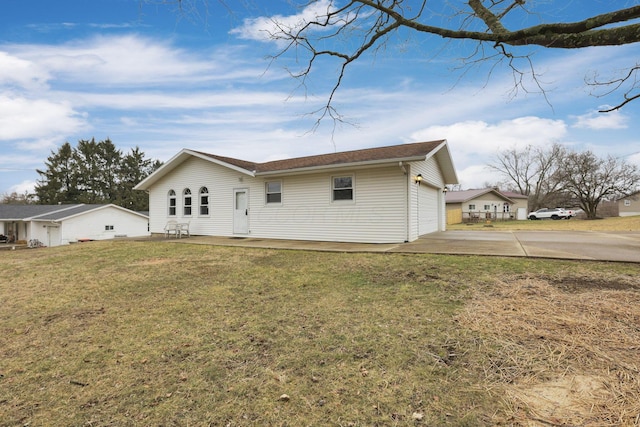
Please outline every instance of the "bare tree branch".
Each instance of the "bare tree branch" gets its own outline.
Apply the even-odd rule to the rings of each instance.
[[[348,0],[344,2],[336,0],[306,0],[304,7],[327,5],[316,17],[296,25],[289,25],[273,20],[275,30],[268,34],[269,38],[281,44],[282,49],[271,58],[276,59],[293,52],[298,60],[300,53],[304,53],[306,65],[302,70],[289,73],[303,84],[321,57],[339,61],[336,81],[329,94],[322,116],[338,117],[332,104],[350,65],[369,52],[375,52],[385,46],[394,34],[406,29],[422,35],[452,40],[469,40],[478,42],[480,46],[474,53],[483,53],[478,60],[475,55],[467,56],[471,64],[489,59],[506,65],[513,73],[515,91],[521,90],[528,91],[525,81],[525,75],[549,101],[529,54],[518,52],[517,56],[510,47],[538,46],[556,49],[577,49],[595,46],[616,46],[640,43],[640,5],[617,9],[611,6],[613,10],[573,22],[546,22],[514,29],[507,28],[506,17],[510,17],[509,23],[524,22],[519,13],[531,16],[538,10],[553,7],[553,2],[545,4],[529,0]],[[212,0],[139,0],[143,2],[177,4],[184,10]],[[635,84],[623,93],[623,100],[613,107],[601,111],[614,111],[639,98]],[[617,87],[618,80],[612,80],[595,84],[615,88],[611,92],[621,90],[622,84]],[[483,42],[494,47],[494,54],[485,56]],[[217,0],[227,7],[232,0]],[[621,82],[627,84],[633,79],[629,76]],[[637,67],[628,69],[634,76]],[[524,61],[524,67],[517,61]],[[240,3],[246,0],[233,0]]]

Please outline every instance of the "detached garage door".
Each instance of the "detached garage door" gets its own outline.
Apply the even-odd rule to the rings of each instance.
[[[418,189],[418,204],[419,208],[418,229],[418,234],[422,235],[439,231],[438,222],[438,190],[424,185]]]

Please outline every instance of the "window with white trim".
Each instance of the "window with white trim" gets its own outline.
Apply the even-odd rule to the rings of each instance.
[[[202,216],[208,216],[209,214],[209,193],[208,188],[204,186],[200,188],[199,193],[199,198],[200,202],[199,207],[199,214]]]
[[[468,207],[469,210],[471,211],[476,209],[476,205],[474,204],[469,204]]]
[[[627,207],[631,206],[631,200],[627,199],[625,200],[624,201],[624,206]]]
[[[346,200],[350,201],[354,199],[354,195],[353,176],[337,176],[332,178],[332,201],[341,201]]]
[[[183,191],[183,215],[186,216],[191,216],[192,212],[192,194],[190,189],[186,187]]]
[[[484,205],[484,210],[487,211],[491,210],[491,206],[487,204]]]
[[[168,193],[168,215],[171,216],[176,216],[176,208],[177,202],[176,193],[172,188]]]
[[[282,201],[282,181],[270,181],[265,183],[265,198],[267,204],[280,204]]]
[[[105,231],[113,231],[114,229],[114,225],[105,225]]]

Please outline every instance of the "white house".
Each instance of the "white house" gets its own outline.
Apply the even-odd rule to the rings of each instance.
[[[36,239],[46,246],[57,246],[83,240],[103,240],[121,236],[137,237],[149,235],[148,222],[148,216],[111,204],[29,205],[20,205],[0,204],[0,233],[12,240],[18,241],[22,240],[27,241]]]
[[[134,188],[148,191],[150,204],[149,222],[151,233],[162,233],[168,221],[188,223],[191,235],[201,235],[302,240],[382,243],[412,241],[425,234],[446,229],[444,186],[458,182],[446,140],[440,140],[258,163],[183,149]]]
[[[640,215],[640,191],[637,191],[617,200],[619,216],[623,217],[626,216],[633,216]]]
[[[457,191],[449,191],[446,196],[447,212],[457,212],[456,218],[463,222],[467,222],[477,220],[494,219],[505,220],[512,219],[527,220],[527,205],[528,197],[517,193],[511,192],[501,191],[495,188],[484,188],[482,189],[476,189]]]

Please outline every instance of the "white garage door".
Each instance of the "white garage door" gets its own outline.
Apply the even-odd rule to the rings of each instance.
[[[436,189],[425,186],[421,186],[419,190],[419,203],[418,234],[422,235],[438,231],[439,230],[438,223],[438,190]]]

